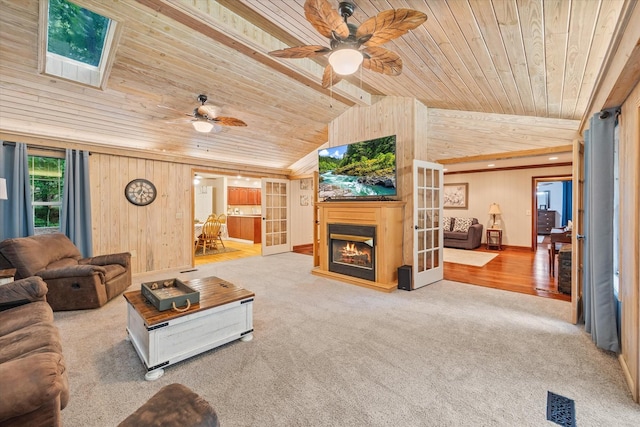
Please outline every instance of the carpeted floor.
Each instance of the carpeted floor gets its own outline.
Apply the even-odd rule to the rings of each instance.
[[[443,248],[443,260],[446,262],[482,267],[499,255],[495,253],[449,248]]]
[[[443,281],[411,292],[384,293],[311,275],[313,257],[291,253],[206,264],[182,275],[178,270],[136,277],[130,290],[139,289],[139,282],[174,277],[184,279],[217,276],[255,292],[253,320],[255,332],[252,342],[236,341],[167,368],[163,377],[150,383],[144,380],[145,370],[126,335],[126,302],[121,296],[96,310],[55,312],[55,322],[60,331],[69,376],[70,403],[62,412],[64,427],[115,426],[166,384],[181,383],[196,391],[216,409],[222,426],[406,426],[555,426],[546,419],[548,391],[574,400],[577,426],[637,426],[639,411],[626,387],[616,355],[598,350],[581,327],[570,324],[570,305],[566,302],[447,281]]]
[[[214,249],[212,248],[208,248],[206,249],[204,254],[203,254],[201,249],[198,249],[195,253],[195,257],[202,256],[207,256],[219,254],[224,253],[236,252],[240,250],[237,249],[228,247],[224,248],[220,246],[219,247]]]

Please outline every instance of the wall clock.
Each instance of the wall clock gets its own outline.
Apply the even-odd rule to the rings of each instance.
[[[157,195],[156,189],[153,183],[145,179],[134,179],[126,185],[124,193],[128,201],[133,204],[139,206],[145,206],[151,204],[155,199]]]

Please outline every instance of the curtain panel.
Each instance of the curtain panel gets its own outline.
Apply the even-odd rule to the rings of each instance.
[[[615,109],[608,109],[596,114],[591,118],[589,130],[585,134],[585,210],[584,229],[585,233],[584,250],[584,280],[583,287],[585,331],[590,334],[597,347],[614,352],[620,352],[620,343],[617,324],[617,302],[614,293],[614,273],[613,269],[614,233],[613,219],[614,213],[614,130],[617,117]]]
[[[29,177],[27,145],[23,143],[15,143],[3,142],[0,148],[0,177],[6,178],[8,200],[0,200],[0,240],[17,237],[26,237],[34,234],[34,225]]]
[[[92,234],[89,171],[89,152],[85,151],[66,149],[65,154],[65,167],[64,186],[60,222],[60,229],[77,247],[84,257],[92,257]]]

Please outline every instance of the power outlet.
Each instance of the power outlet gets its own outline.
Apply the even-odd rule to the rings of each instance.
[[[177,213],[176,211],[176,219],[181,219],[183,218],[183,214],[182,211],[178,211]]]
[[[136,257],[137,255],[137,251],[135,250],[131,250],[130,253],[131,253],[131,257]]]
[[[526,210],[526,214],[527,216],[531,216],[531,210]]]

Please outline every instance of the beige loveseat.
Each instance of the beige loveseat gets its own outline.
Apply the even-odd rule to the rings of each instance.
[[[53,322],[53,312],[46,301],[47,287],[44,281],[38,277],[32,277],[0,285],[0,426],[56,427],[61,425],[61,410],[67,405],[69,398],[68,378],[59,333]]]
[[[130,253],[121,253],[84,258],[70,239],[61,233],[55,233],[7,239],[0,242],[0,269],[12,267],[18,269],[14,278],[19,279],[36,275],[44,279],[48,288],[47,300],[54,311],[86,309],[99,307],[123,292],[131,283]]]

